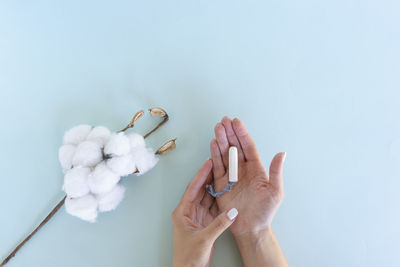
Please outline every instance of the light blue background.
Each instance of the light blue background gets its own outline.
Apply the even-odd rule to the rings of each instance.
[[[172,120],[148,141],[154,149],[170,138],[178,137],[178,148],[164,157],[152,171],[145,176],[127,178],[122,182],[127,188],[126,197],[116,211],[101,215],[97,224],[89,224],[68,215],[63,208],[17,255],[7,266],[97,266],[170,266],[173,252],[170,214],[178,202],[187,184],[201,164],[209,155],[208,146],[213,134],[213,126],[223,115],[238,116],[247,124],[257,143],[264,162],[268,164],[274,153],[287,150],[285,181],[286,198],[275,219],[273,225],[285,254],[292,266],[308,267],[313,266],[399,266],[400,205],[400,148],[390,144],[400,138],[400,15],[400,2],[396,0],[208,1],[9,1],[0,2],[0,111],[1,117],[0,152],[0,258],[5,257],[18,242],[37,225],[62,196],[62,175],[57,156],[63,132],[76,124],[104,125],[116,130],[125,125],[137,110],[162,105],[169,113]],[[243,266],[230,232],[217,241],[213,266]],[[137,131],[143,133],[156,122],[148,116],[137,125]]]

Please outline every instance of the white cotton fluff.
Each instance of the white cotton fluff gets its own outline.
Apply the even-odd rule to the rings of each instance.
[[[144,147],[145,145],[145,141],[143,136],[139,134],[135,133],[130,133],[132,134],[128,134],[127,136],[129,140],[131,149],[138,147]]]
[[[139,172],[137,175],[141,175],[145,173],[151,169],[157,164],[158,160],[152,149],[144,147],[136,147],[132,152],[133,161],[134,161]]]
[[[102,147],[104,147],[105,143],[107,142],[111,135],[111,133],[109,129],[103,126],[98,126],[93,128],[87,137],[87,140],[92,141],[97,143]]]
[[[125,155],[129,153],[130,149],[130,144],[129,140],[126,135],[122,132],[121,133],[117,133],[112,135],[109,140],[105,145],[104,150],[105,155],[120,156]]]
[[[72,161],[76,148],[74,145],[64,145],[60,147],[58,154],[59,160],[62,167],[64,171],[72,168]]]
[[[112,171],[121,176],[126,176],[135,172],[136,170],[136,166],[134,161],[132,155],[128,154],[129,155],[119,156],[115,156],[107,160],[107,167],[109,167]]]
[[[90,174],[91,170],[90,168],[82,167],[76,167],[67,171],[64,177],[64,181],[63,188],[64,192],[66,192],[67,196],[73,198],[81,197],[89,193],[88,178],[89,173]]]
[[[65,200],[65,204],[66,210],[68,213],[81,219],[92,223],[96,221],[97,216],[98,212],[97,210],[98,204],[97,200],[93,195],[89,194],[82,197],[76,198],[68,198],[68,196]]]
[[[122,200],[124,196],[125,190],[124,186],[117,184],[111,191],[105,194],[97,195],[98,207],[99,211],[102,212],[110,211],[115,209],[119,204]]]
[[[63,139],[63,143],[66,144],[78,145],[80,143],[84,141],[90,132],[92,128],[90,125],[79,125],[72,128],[65,133]]]
[[[119,182],[120,178],[120,176],[110,170],[106,165],[104,161],[103,161],[95,167],[94,171],[89,175],[88,182],[89,187],[91,192],[95,194],[101,194],[106,193],[112,190],[115,185]]]
[[[103,157],[100,145],[97,143],[89,141],[84,141],[77,146],[72,162],[73,166],[77,166],[92,167],[102,161]]]

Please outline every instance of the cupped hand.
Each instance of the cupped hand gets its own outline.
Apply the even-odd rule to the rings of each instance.
[[[229,212],[224,212],[220,214],[215,199],[205,191],[205,185],[212,182],[213,178],[212,173],[212,164],[211,160],[207,160],[190,183],[187,188],[180,202],[172,214],[172,219],[174,227],[174,267],[187,266],[209,266],[211,259],[214,243],[218,236],[232,224],[237,214],[237,210],[231,208],[234,206],[228,205],[224,206],[230,208]]]
[[[217,192],[222,191],[228,182],[228,151],[230,146],[236,146],[238,150],[239,170],[238,169],[239,179],[232,191],[224,194],[216,199],[219,210],[225,210],[231,207],[236,207],[240,215],[235,222],[230,228],[235,237],[246,234],[252,233],[256,233],[270,227],[273,218],[284,196],[283,183],[283,164],[286,153],[278,153],[273,159],[270,165],[268,174],[260,159],[255,144],[246,127],[241,121],[235,118],[233,121],[227,117],[224,117],[221,122],[216,125],[214,130],[216,138],[211,141],[210,147],[213,165],[214,187]]]

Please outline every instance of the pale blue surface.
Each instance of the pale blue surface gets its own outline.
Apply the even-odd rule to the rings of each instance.
[[[353,0],[250,1],[63,1],[0,1],[0,110],[1,114],[0,155],[0,258],[4,257],[42,219],[61,197],[62,174],[56,157],[64,130],[79,123],[100,124],[116,130],[122,127],[138,109],[161,105],[171,114],[171,121],[149,140],[154,149],[169,138],[178,137],[178,149],[169,154],[146,176],[126,178],[127,196],[116,211],[100,215],[98,224],[88,224],[66,214],[64,209],[29,242],[7,266],[78,267],[97,266],[169,266],[173,258],[171,214],[187,184],[203,161],[209,156],[208,147],[214,125],[223,115],[238,116],[247,124],[257,143],[264,161],[268,163],[275,152],[287,151],[285,183],[286,198],[274,221],[274,228],[291,266],[311,267],[364,266],[399,266],[400,214],[400,173],[390,155],[390,143],[400,137],[400,15],[400,2],[396,0],[357,1]],[[213,266],[243,266],[230,233],[217,241]],[[143,133],[155,122],[147,116],[136,129]]]

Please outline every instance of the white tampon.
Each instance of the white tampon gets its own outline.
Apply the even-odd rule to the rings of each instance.
[[[235,146],[231,146],[229,149],[229,173],[228,171],[229,178],[229,182],[237,182],[238,180],[238,154],[237,149]]]

